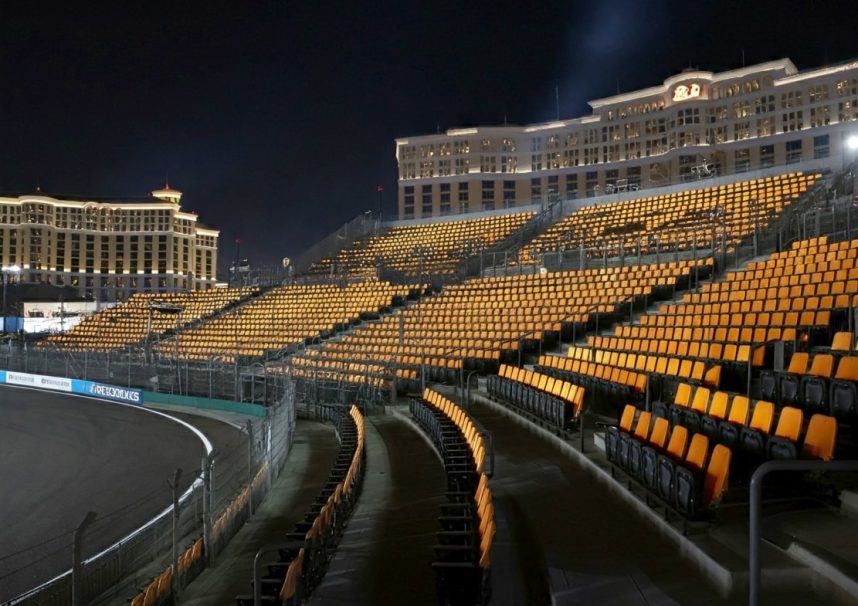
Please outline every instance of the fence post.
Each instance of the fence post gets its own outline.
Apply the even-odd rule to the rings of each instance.
[[[177,468],[175,472],[170,486],[172,490],[173,503],[172,520],[172,547],[171,556],[172,566],[172,584],[173,600],[179,595],[180,581],[178,563],[178,532],[180,510],[179,509],[179,483],[182,472],[181,468]]]
[[[252,422],[249,419],[246,423],[246,425],[248,436],[248,515],[249,517],[253,515],[252,482],[253,484],[254,448],[254,434]]]
[[[214,565],[214,550],[212,533],[211,490],[211,478],[212,458],[211,454],[207,454],[202,459],[203,483],[203,531],[204,549],[207,566]]]
[[[96,520],[97,513],[89,510],[73,533],[73,557],[71,606],[82,606],[85,602],[82,593],[82,551],[81,546],[83,534],[88,527]]]

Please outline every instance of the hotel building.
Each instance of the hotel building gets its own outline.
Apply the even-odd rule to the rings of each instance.
[[[216,282],[218,231],[201,225],[196,214],[181,210],[181,192],[167,186],[146,197],[99,200],[83,197],[50,195],[39,192],[15,197],[0,197],[0,255],[4,274],[17,274],[20,281],[75,287],[82,296],[91,296],[100,301],[113,301],[123,299],[136,292],[161,292],[211,288]]]
[[[411,219],[516,207],[676,184],[716,175],[735,174],[817,160],[838,167],[845,161],[845,141],[858,133],[858,61],[800,72],[788,58],[723,72],[687,71],[671,77],[658,86],[590,101],[592,114],[577,118],[523,126],[497,126],[449,129],[446,133],[396,139],[399,219]]]

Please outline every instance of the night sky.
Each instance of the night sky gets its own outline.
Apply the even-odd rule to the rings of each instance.
[[[787,56],[801,69],[858,58],[858,13],[853,2],[635,2],[422,2],[275,2],[246,0],[149,2],[5,3],[0,16],[0,193],[29,193],[38,185],[47,193],[142,196],[165,181],[185,192],[184,208],[198,212],[203,222],[221,229],[221,269],[233,258],[233,238],[242,237],[242,254],[254,264],[276,262],[284,255],[294,256],[346,220],[376,205],[376,183],[385,184],[385,213],[394,211],[396,171],[393,138],[462,126],[551,120],[555,115],[554,87],[559,86],[561,118],[586,114],[588,99],[653,85],[688,66],[715,71],[741,66],[743,49],[746,64]]]

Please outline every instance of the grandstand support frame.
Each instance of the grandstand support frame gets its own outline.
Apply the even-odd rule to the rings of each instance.
[[[765,476],[774,471],[799,472],[808,471],[858,471],[858,460],[836,460],[832,461],[812,460],[769,460],[757,467],[751,478],[749,488],[750,497],[749,518],[749,568],[748,572],[749,584],[749,606],[759,606],[760,576],[761,572],[760,563],[760,541],[762,486]]]

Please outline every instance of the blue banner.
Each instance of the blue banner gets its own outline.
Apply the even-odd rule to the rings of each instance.
[[[138,405],[142,405],[143,401],[143,391],[138,389],[122,387],[82,380],[72,380],[72,392],[93,397],[127,403]]]

